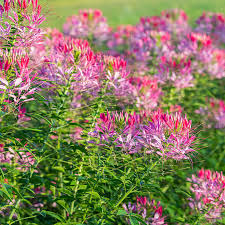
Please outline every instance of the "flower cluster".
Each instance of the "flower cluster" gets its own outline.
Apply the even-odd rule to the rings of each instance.
[[[142,76],[138,77],[132,77],[131,76],[130,81],[134,88],[133,87],[134,96],[136,96],[137,106],[140,109],[142,109],[146,111],[149,111],[157,107],[160,97],[163,94],[161,90],[158,85],[158,81],[155,79],[151,78],[147,76]]]
[[[192,147],[194,143],[195,137],[192,133],[191,122],[186,117],[182,117],[180,113],[176,113],[173,115],[158,110],[149,115],[143,114],[144,115],[121,113],[111,113],[113,115],[101,113],[94,132],[89,135],[91,135],[99,138],[101,144],[111,146],[113,143],[124,151],[130,154],[138,153],[155,154],[159,155],[164,159],[169,159],[169,158],[177,160],[190,159],[189,154],[195,151]]]
[[[167,54],[167,56],[162,56],[161,58],[161,62],[159,62],[159,65],[158,72],[155,76],[159,81],[163,83],[167,82],[171,82],[171,85],[174,85],[176,88],[180,89],[193,86],[193,82],[194,78],[192,75],[191,66],[191,60],[181,55],[172,55],[170,58]]]
[[[131,36],[132,36],[135,31],[135,27],[131,25],[121,25],[117,27],[115,31],[112,30],[108,37],[107,43],[107,47],[109,48],[110,55],[111,54],[115,56],[118,56],[122,54],[125,56],[128,56],[130,51],[128,49]]]
[[[214,40],[216,42],[220,44],[225,43],[225,17],[223,14],[219,13],[213,13],[207,12],[209,13],[204,12],[197,20],[196,22],[197,24],[196,31],[201,33],[205,33],[211,36]]]
[[[125,204],[123,204],[123,208],[125,209],[127,213],[136,213],[140,215],[143,219],[146,224],[150,225],[166,225],[165,221],[164,223],[165,217],[162,216],[162,212],[163,212],[162,206],[160,206],[160,202],[156,202],[155,200],[148,201],[147,197],[137,197],[136,201],[137,202],[132,204],[130,201],[127,205]],[[129,225],[130,223],[129,218],[127,221]]]
[[[225,75],[224,71],[225,67],[225,61],[224,56],[225,52],[224,49],[221,49],[214,46],[211,37],[206,35],[207,34],[202,34],[193,32],[188,34],[186,38],[185,38],[179,43],[178,48],[182,53],[190,58],[192,58],[192,69],[193,73],[196,73],[204,75],[204,74],[208,74],[213,78],[222,79]]]
[[[163,216],[161,203],[138,196],[136,202],[124,204],[122,212],[128,223],[163,225],[167,219],[172,223],[176,223],[183,215],[179,209],[175,215],[173,210],[181,206],[182,201],[171,204],[182,192],[170,193],[183,177],[183,172],[166,175],[171,167],[177,168],[175,161],[180,165],[186,160],[191,161],[195,153],[197,140],[192,123],[185,114],[191,115],[196,106],[200,108],[197,112],[207,120],[208,127],[225,128],[225,100],[211,99],[203,107],[205,95],[221,96],[220,86],[225,80],[224,19],[223,14],[205,14],[197,20],[197,27],[192,28],[184,11],[176,9],[163,11],[160,16],[142,17],[136,25],[121,25],[115,29],[111,28],[100,10],[81,10],[78,15],[71,16],[64,25],[62,33],[56,29],[38,28],[44,20],[38,0],[3,0],[0,5],[0,168],[0,224],[26,223],[45,224],[73,223],[100,224],[103,218],[105,223],[112,223],[118,220],[122,224],[123,217],[119,217],[118,207],[135,193],[145,196],[147,192],[157,196],[160,192],[161,202],[168,201],[167,208],[170,216]],[[189,200],[190,207],[199,213],[199,221],[204,217],[210,224],[221,218],[225,207],[225,178],[222,173],[202,169],[197,176],[193,175],[191,189],[195,196]],[[220,134],[223,130],[210,129],[207,134],[211,139],[213,132]],[[185,215],[183,222],[188,223],[193,214]],[[193,114],[193,121],[197,121],[200,116]],[[218,140],[220,147],[223,140]],[[166,166],[160,167],[159,162]],[[181,189],[188,188],[181,185]],[[189,208],[184,211],[189,212]]]
[[[191,29],[188,23],[188,17],[186,13],[182,10],[178,9],[169,9],[171,10],[166,10],[161,12],[161,16],[165,19],[168,29],[172,34],[182,37],[182,35],[186,35]]]
[[[132,86],[129,81],[128,76],[129,73],[126,67],[126,62],[119,57],[107,56],[100,53],[96,53],[92,50],[87,41],[78,39],[73,39],[65,37],[59,32],[55,30],[49,30],[44,40],[43,44],[34,49],[33,54],[39,53],[42,62],[39,72],[39,76],[46,81],[46,85],[52,87],[56,85],[65,85],[70,84],[74,94],[74,105],[79,105],[80,97],[81,93],[90,94],[90,96],[97,96],[100,90],[104,89],[108,94],[112,93],[119,98],[130,96],[132,99]]]
[[[192,175],[192,179],[188,179],[192,184],[190,190],[194,193],[195,197],[189,199],[189,204],[192,209],[196,209],[200,211],[200,213],[204,214],[205,218],[210,221],[215,222],[217,220],[222,218],[221,212],[222,214],[225,210],[225,178],[222,172],[213,172],[209,170],[206,170],[202,169],[198,172],[198,176]]]
[[[99,10],[95,9],[95,10],[90,9],[88,10],[80,10],[78,15],[74,15],[68,18],[66,23],[64,24],[63,29],[65,35],[68,35],[77,38],[83,38],[87,37],[100,44],[104,41],[108,39],[108,35],[111,29],[108,25],[105,17],[103,17],[102,12]]]
[[[209,128],[213,126],[218,129],[220,129],[225,128],[225,103],[224,101],[219,99],[215,99],[211,98],[210,100],[206,100],[206,102],[208,106],[204,107],[199,108],[201,109],[196,110],[196,113],[203,115],[207,120],[205,122]]]
[[[3,5],[0,5],[0,19],[1,23],[0,28],[0,36],[1,40],[0,47],[0,93],[3,95],[1,105],[5,99],[5,101],[13,101],[16,105],[32,100],[32,95],[36,91],[32,84],[36,75],[34,66],[30,57],[30,51],[33,46],[40,44],[43,34],[42,30],[38,27],[45,19],[45,17],[41,15],[41,6],[39,5],[37,0],[33,1],[27,0],[5,0]]]
[[[4,144],[0,144],[0,161],[2,165],[6,164],[8,165],[12,165],[12,164],[16,165],[16,168],[21,171],[27,171],[35,162],[35,160],[33,156],[29,151],[25,151],[24,149],[20,149],[17,151],[15,151],[11,148],[4,148]],[[7,169],[3,167],[4,171],[5,170]]]
[[[140,123],[142,119],[138,114],[134,113],[133,115],[131,114],[120,112],[122,113],[112,113],[112,116],[108,111],[107,114],[101,113],[95,128],[95,131],[89,135],[94,136],[99,138],[101,144],[108,145],[109,147],[111,143],[117,144],[116,145],[116,146],[121,148],[126,152],[130,153],[130,154],[138,152],[141,148],[141,144],[137,142],[138,130],[139,126],[140,128]]]
[[[28,67],[29,61],[30,60],[27,54],[26,56],[22,57],[15,62],[11,61],[5,57],[6,58],[1,61],[0,62],[0,92],[3,96],[6,95],[9,99],[13,99],[14,103],[17,104],[21,104],[24,102],[28,101],[33,100],[32,95],[33,94],[34,94],[36,89],[32,87],[32,82],[35,78],[36,74],[34,74],[32,69]]]
[[[222,34],[225,26],[224,16],[221,14],[210,16],[200,17],[196,24],[201,24],[194,30],[188,24],[188,18],[184,11],[176,9],[163,11],[160,16],[142,17],[139,22],[134,26],[120,26],[114,31],[109,32],[106,40],[109,53],[115,56],[122,56],[127,58],[129,70],[139,75],[148,74],[152,74],[158,76],[159,82],[169,81],[174,86],[179,89],[193,86],[194,74],[208,74],[213,78],[217,78],[221,79],[224,75],[225,68],[224,51],[215,40],[214,36],[218,36],[218,38],[223,38]],[[165,71],[164,67],[168,67],[166,61],[176,61],[176,67],[180,65],[182,69],[172,68]],[[210,31],[204,29],[204,21],[207,21],[207,24],[211,26]],[[88,35],[83,35],[82,38],[88,38]],[[81,37],[78,35],[70,35],[73,37]],[[217,34],[219,31],[221,35]],[[164,62],[161,61],[163,57]]]
[[[24,50],[28,49],[36,43],[36,44],[41,41],[42,33],[41,29],[37,27],[46,19],[41,13],[41,7],[38,3],[38,0],[4,0],[4,4],[0,6],[0,16],[1,24],[0,28],[1,31],[0,36],[3,41],[4,42],[0,44],[5,48],[11,47],[18,48]]]

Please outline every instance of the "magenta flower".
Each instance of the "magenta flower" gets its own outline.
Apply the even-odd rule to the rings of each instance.
[[[7,98],[12,98],[15,104],[20,104],[27,101],[33,100],[32,96],[35,92],[36,89],[31,86],[32,82],[35,78],[36,74],[32,75],[31,76],[32,71],[33,70],[28,67],[29,59],[29,58],[26,54],[23,58],[22,56],[20,60],[17,60],[17,64],[13,64],[13,68],[7,59],[3,61],[1,61],[0,66],[0,92],[9,97]],[[19,70],[16,69],[16,65],[18,66]],[[9,70],[10,68],[11,66],[11,70]]]
[[[216,13],[209,13],[211,12],[205,13],[205,12],[197,19],[196,23],[197,23],[196,31],[202,33],[204,33],[211,36],[216,44],[218,44],[225,43],[225,16],[224,14]]]
[[[22,148],[16,151],[11,148],[8,148],[7,151],[4,147],[4,144],[0,144],[0,161],[3,165],[6,164],[11,165],[15,165],[18,170],[22,171],[26,171],[35,163],[35,159],[31,153],[26,151],[23,149]],[[4,166],[3,169],[5,170]]]
[[[208,121],[205,121],[205,122],[210,129],[213,125],[216,129],[221,129],[225,128],[225,103],[223,100],[217,99],[213,99],[211,98],[210,100],[206,100],[206,104],[209,105],[196,111],[196,113],[203,115],[206,119]]]
[[[205,61],[208,65],[209,66],[205,66],[204,70],[210,74],[212,78],[215,78],[220,79],[225,77],[225,50],[223,49],[213,49],[211,52],[211,54],[207,61]]]
[[[107,47],[110,49],[109,53],[115,56],[123,55],[125,56],[129,56],[130,54],[129,48],[131,36],[133,35],[136,29],[136,27],[131,25],[121,25],[117,27],[115,31],[111,31],[111,32],[109,35],[107,43]]]
[[[64,24],[63,29],[65,35],[68,35],[74,38],[84,38],[88,39],[88,38],[92,37],[94,42],[97,44],[101,44],[101,42],[105,41],[108,39],[108,35],[111,29],[107,23],[105,16],[104,18],[101,11],[96,9],[94,10],[90,9],[88,10],[80,10],[78,15],[74,15],[71,17],[67,18],[67,22]]]
[[[191,29],[188,24],[188,17],[186,13],[182,10],[178,9],[173,9],[169,10],[166,10],[161,12],[161,15],[164,20],[165,18],[166,23],[168,28],[167,29],[171,32],[169,33],[173,33],[178,36],[178,39],[188,33],[190,30]]]
[[[155,200],[150,201],[146,198],[148,197],[137,197],[136,201],[137,202],[133,204],[129,202],[126,206],[126,204],[123,204],[123,208],[125,209],[127,213],[135,213],[141,215],[142,219],[144,220],[146,224],[157,225],[166,225],[165,221],[164,223],[165,217],[162,216],[162,212],[163,210],[161,205],[160,207],[160,202],[157,202],[156,204]],[[129,219],[128,218],[127,221],[129,225],[130,223]]]
[[[10,46],[15,48],[19,48],[24,50],[31,47],[38,43],[40,43],[43,35],[42,31],[38,27],[45,19],[45,17],[41,15],[41,7],[38,3],[38,0],[22,0],[24,1],[18,0],[12,0],[14,1],[5,0],[4,5],[0,7],[1,9],[1,20],[5,21],[0,25],[0,37]],[[12,44],[12,39],[14,40]]]
[[[167,26],[165,18],[163,18],[159,16],[152,16],[150,17],[144,17],[140,18],[140,23],[139,23],[142,28],[146,31],[147,30],[154,30],[158,31],[162,30],[166,31],[167,30]]]
[[[157,107],[161,94],[162,96],[162,92],[161,90],[158,86],[158,83],[156,79],[151,79],[147,76],[140,76],[138,77],[131,77],[130,80],[131,84],[135,87],[133,89],[134,95],[136,98],[137,103],[136,104],[139,109],[142,109],[146,111],[149,111]]]
[[[128,77],[129,71],[127,70],[126,61],[118,57],[106,56],[100,53],[95,53],[90,47],[87,41],[76,39],[66,38],[58,32],[54,32],[49,34],[44,40],[44,44],[34,49],[33,53],[40,52],[39,54],[44,62],[40,68],[39,75],[47,81],[44,85],[49,86],[64,85],[70,82],[74,97],[72,105],[74,107],[79,107],[82,103],[82,95],[89,95],[89,99],[85,101],[90,101],[99,94],[100,90],[105,90],[105,95],[110,95],[115,96],[117,100],[122,102],[121,107],[127,104],[132,104],[135,100],[132,94],[133,93],[132,86],[129,81]],[[49,46],[46,50],[44,46]],[[51,92],[55,90],[51,88]]]
[[[188,181],[192,182],[192,184],[190,190],[194,193],[195,197],[189,199],[189,204],[191,208],[197,210],[201,213],[205,215],[203,216],[209,221],[213,223],[218,219],[222,219],[222,215],[221,215],[225,210],[225,177],[224,177],[222,172],[213,172],[209,170],[207,170],[201,169],[198,174],[198,176],[192,175],[191,179],[188,178]]]
[[[108,146],[112,146],[112,144],[120,148],[125,152],[131,154],[137,153],[141,154],[145,153],[150,154],[155,154],[161,156],[164,160],[169,159],[181,160],[190,159],[190,154],[195,151],[193,147],[195,138],[192,134],[191,122],[186,117],[182,117],[180,113],[176,113],[175,115],[170,115],[167,113],[163,113],[159,110],[148,115],[145,114],[141,115],[135,114],[119,113],[106,114],[100,114],[100,117],[97,122],[94,132],[90,133],[90,135],[98,138],[101,144]],[[149,121],[147,125],[145,121]]]
[[[179,89],[180,89],[193,86],[194,77],[192,75],[191,60],[186,57],[182,55],[177,54],[173,54],[164,56],[161,57],[161,62],[160,60],[158,68],[158,72],[155,76],[160,82],[164,84],[169,82],[172,86],[174,86]]]
[[[192,71],[201,74],[207,73],[208,74],[213,78],[219,78],[219,79],[225,76],[225,59],[224,54],[225,54],[223,49],[218,49],[214,47],[213,42],[210,36],[208,36],[205,34],[197,33],[193,33],[188,34],[186,38],[182,39],[178,46],[179,51],[180,51],[185,55],[193,59],[192,62]]]
[[[128,153],[136,153],[142,147],[137,141],[139,131],[138,128],[140,125],[141,117],[138,115],[134,113],[134,115],[121,112],[122,113],[112,113],[112,115],[110,115],[108,111],[107,114],[101,113],[96,125],[95,130],[94,132],[90,133],[91,136],[98,137],[99,139],[101,144],[111,146],[109,145],[113,144],[117,147],[122,148],[122,150]]]
[[[22,109],[21,104],[18,108],[18,119],[17,123],[20,124],[24,123],[25,122],[30,120],[30,118],[26,116],[25,112],[26,114],[26,109],[24,106]]]
[[[150,120],[148,125],[144,125],[142,131],[141,135],[143,138],[143,145],[151,151],[149,152],[153,152],[161,156],[166,159],[169,158],[173,159],[178,160],[190,159],[189,154],[195,151],[192,147],[194,143],[195,137],[196,136],[192,135],[191,121],[188,120],[186,116],[182,117],[180,113],[176,113],[175,115],[171,115],[167,113],[165,114],[158,110],[151,115]]]
[[[0,92],[3,96],[2,101],[9,101],[13,100],[16,105],[20,105],[24,102],[33,100],[33,95],[36,90],[33,86],[36,75],[35,70],[35,65],[33,65],[27,52],[31,53],[31,48],[41,43],[43,34],[41,29],[37,27],[44,21],[45,17],[41,15],[41,7],[38,3],[38,0],[4,0],[4,4],[0,6],[0,20],[3,21],[0,26],[1,49],[0,52],[1,59],[0,66]]]
[[[211,37],[205,34],[190,32],[192,33],[188,33],[185,37],[184,36],[181,40],[178,45],[178,48],[181,53],[182,51],[184,55],[190,56],[195,58],[195,60],[201,60],[205,59],[203,57],[210,53],[213,49]]]

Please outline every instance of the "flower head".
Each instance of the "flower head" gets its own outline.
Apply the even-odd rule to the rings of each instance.
[[[198,172],[198,176],[192,175],[192,179],[188,179],[188,181],[192,182],[192,186],[191,186],[190,190],[194,193],[195,197],[189,199],[190,203],[189,204],[192,209],[197,209],[200,213],[204,214],[206,219],[209,221],[214,222],[217,220],[222,218],[222,217],[221,213],[225,211],[225,178],[222,172],[213,172],[209,170],[206,170],[202,169]]]
[[[80,10],[78,15],[74,15],[71,17],[69,17],[63,27],[64,33],[66,35],[68,35],[74,38],[84,38],[88,39],[88,38],[92,37],[95,42],[100,43],[106,40],[111,29],[107,23],[105,16],[104,18],[101,11],[96,9],[92,10],[93,9],[89,9],[87,10]]]
[[[99,138],[101,144],[112,146],[112,144],[130,154],[138,153],[140,154],[144,152],[148,154],[155,154],[160,156],[164,159],[172,159],[179,160],[190,159],[189,154],[195,151],[192,147],[194,143],[195,137],[192,133],[191,122],[186,116],[182,117],[181,113],[177,113],[171,116],[169,113],[163,113],[159,110],[148,115],[144,114],[140,115],[136,114],[119,113],[105,114],[100,114],[100,117],[96,125],[95,131],[91,135]]]
[[[156,202],[155,200],[150,201],[146,198],[148,197],[138,197],[137,195],[136,201],[137,202],[133,204],[130,202],[126,205],[127,204],[123,204],[123,208],[125,209],[127,213],[136,213],[140,215],[142,217],[146,224],[157,225],[166,225],[164,221],[165,217],[162,216],[162,212],[163,210],[161,205],[160,207],[160,202]],[[127,221],[130,225],[130,221],[128,220]]]

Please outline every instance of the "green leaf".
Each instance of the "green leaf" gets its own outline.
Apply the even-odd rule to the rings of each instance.
[[[69,207],[67,203],[66,204],[65,200],[58,200],[56,201],[57,203],[58,204],[67,211],[68,214],[69,212]]]
[[[10,201],[12,200],[10,195],[12,194],[11,186],[10,186],[6,184],[3,183],[1,184],[3,189],[0,191],[2,192],[7,196]]]
[[[141,222],[142,225],[147,225],[147,223],[145,223],[145,220],[144,222],[143,217],[137,214],[135,214],[131,213],[130,216],[134,217],[137,221]],[[138,222],[138,224],[139,224],[139,223]]]
[[[79,185],[79,190],[86,190],[87,189],[87,185]]]
[[[86,192],[92,196],[92,198],[99,199],[101,198],[99,194],[97,192],[91,191],[93,192]]]
[[[128,215],[126,211],[124,210],[118,210],[117,215],[120,216],[124,216]]]
[[[61,222],[66,222],[64,218],[62,216],[58,215],[55,213],[50,211],[42,210],[41,213],[41,215],[45,217],[47,215],[48,215],[60,221]]]
[[[58,166],[51,168],[57,170],[61,172],[65,172],[64,168],[59,166]]]
[[[133,216],[130,215],[129,218],[131,225],[139,225],[139,223],[137,219]]]

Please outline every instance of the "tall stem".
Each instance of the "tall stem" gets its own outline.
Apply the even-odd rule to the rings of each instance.
[[[10,225],[11,224],[11,220],[12,220],[14,213],[15,215],[16,209],[17,209],[19,205],[21,200],[19,200],[21,199],[17,200],[16,204],[9,217],[8,224]]]

